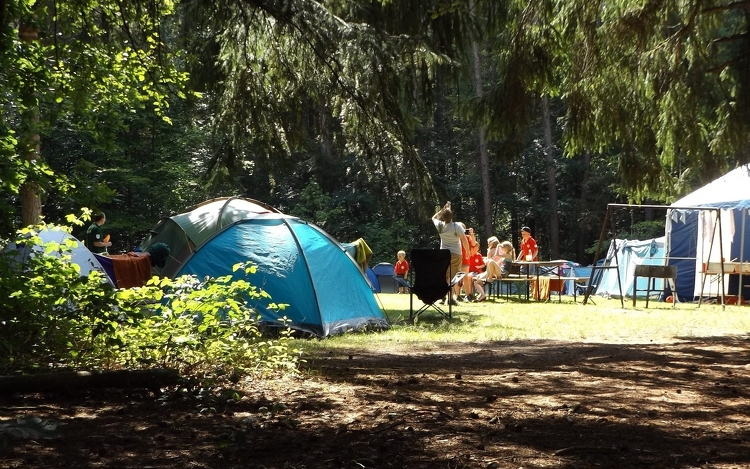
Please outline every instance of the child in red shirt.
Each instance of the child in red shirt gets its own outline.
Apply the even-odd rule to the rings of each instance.
[[[395,265],[394,270],[395,275],[400,278],[407,280],[409,268],[409,264],[405,257],[406,253],[402,250],[397,253],[398,260]],[[399,294],[404,293],[408,293],[407,288],[399,285]]]
[[[475,281],[478,275],[480,275],[484,270],[486,266],[483,256],[479,252],[479,244],[475,243],[471,248],[471,254],[469,258],[469,281],[472,285],[474,290],[478,295],[475,301],[482,301],[487,297],[483,287],[482,283]]]

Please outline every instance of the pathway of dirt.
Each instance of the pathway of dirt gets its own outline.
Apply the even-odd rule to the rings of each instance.
[[[169,394],[160,398],[149,393],[89,392],[84,395],[22,396],[0,400],[0,425],[8,427],[15,419],[32,415],[59,425],[47,439],[4,435],[0,426],[0,468],[27,468],[365,468],[750,468],[750,338],[691,339],[669,344],[585,344],[526,342],[435,346],[429,351],[324,351],[309,360],[305,378],[244,383],[242,394],[211,401]]]

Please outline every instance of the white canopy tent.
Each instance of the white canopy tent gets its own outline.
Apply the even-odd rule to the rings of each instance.
[[[737,290],[737,284],[727,276],[720,282],[704,282],[703,265],[709,262],[719,263],[732,261],[747,262],[750,255],[750,244],[746,237],[748,208],[750,210],[750,165],[745,165],[730,172],[673,203],[667,213],[665,230],[667,238],[666,248],[669,265],[676,265],[678,270],[676,291],[679,297],[688,299],[702,296],[718,296],[729,293],[729,289]],[[679,207],[697,207],[692,209]],[[705,210],[713,207],[717,210]],[[741,285],[742,279],[740,274],[739,281]]]

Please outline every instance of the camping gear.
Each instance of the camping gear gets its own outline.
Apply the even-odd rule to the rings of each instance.
[[[4,251],[13,250],[17,251],[17,260],[23,264],[31,255],[53,255],[60,258],[62,254],[60,248],[47,253],[44,245],[53,242],[63,246],[70,242],[70,262],[80,267],[80,276],[88,276],[90,272],[95,270],[102,273],[106,282],[112,284],[114,284],[103,267],[92,252],[85,247],[84,243],[59,227],[50,226],[37,232],[37,236],[40,240],[41,244],[31,246],[25,243],[20,245],[11,242]]]
[[[703,263],[725,261],[748,262],[750,257],[750,236],[746,236],[748,208],[750,210],[750,165],[745,165],[730,172],[673,203],[666,216],[666,227],[668,264],[677,266],[676,294],[678,298],[692,300],[700,295],[703,289],[703,296],[719,296],[720,285],[724,285],[724,293],[737,294],[737,287],[741,279],[735,275],[723,282],[703,282]],[[746,299],[750,299],[750,290],[745,288],[742,295]],[[684,207],[694,207],[703,209],[692,209]],[[707,210],[712,207],[720,210]]]
[[[354,248],[354,254],[352,257],[350,251],[347,247],[347,251],[357,264],[362,272],[365,273],[372,255],[372,251],[363,238],[360,238],[349,244]]]
[[[414,283],[410,284],[403,278],[394,277],[398,285],[406,287],[410,293],[410,320],[416,322],[421,314],[432,308],[447,319],[451,319],[453,302],[450,298],[450,289],[463,279],[464,272],[458,272],[449,284],[446,278],[446,273],[451,265],[451,252],[446,249],[422,249],[416,248],[411,250],[410,257],[412,261],[411,266],[414,273]],[[423,306],[414,311],[413,298],[414,294],[423,302]],[[443,300],[448,296],[448,313],[438,304],[438,300]]]
[[[150,257],[142,254],[130,253],[125,254],[109,255],[102,255],[96,254],[97,259],[103,267],[117,288],[124,288],[143,287],[152,277],[152,262]]]
[[[243,263],[257,266],[257,271],[248,278],[251,283],[269,294],[272,298],[248,299],[248,304],[257,309],[265,323],[280,325],[279,319],[284,316],[288,318],[293,329],[323,337],[351,329],[372,328],[389,328],[387,320],[377,305],[372,291],[355,261],[347,255],[343,246],[321,229],[296,217],[286,215],[262,203],[234,198],[213,200],[195,207],[192,211],[174,216],[159,222],[140,247],[144,250],[157,241],[170,245],[171,253],[163,272],[172,278],[188,274],[200,277],[232,275],[239,279],[244,276],[244,271],[233,272],[233,265]],[[278,311],[268,306],[270,302],[287,306]]]
[[[597,296],[620,298],[621,294],[632,298],[634,294],[640,298],[645,298],[648,290],[648,278],[639,277],[635,282],[635,268],[639,265],[665,265],[665,237],[645,240],[636,240],[614,239],[611,243],[601,273],[601,277],[595,282],[597,286],[595,292]],[[657,279],[651,289],[652,294],[660,295],[665,286],[664,279]]]
[[[158,243],[165,243],[170,248],[170,255],[162,269],[158,273],[166,277],[174,277],[184,262],[196,248],[202,245],[210,237],[225,227],[239,220],[265,213],[280,213],[278,210],[264,203],[251,199],[225,197],[209,200],[193,207],[189,208],[187,212],[164,218],[158,222],[140,246],[141,251],[147,251],[148,247]]]
[[[372,255],[372,251],[362,237],[352,243],[340,243],[346,252],[358,265],[370,287],[373,293],[380,293],[380,287],[377,278],[370,267],[367,265]]]
[[[368,265],[365,275],[368,282],[373,293],[381,293],[380,285],[377,277],[371,268]]]
[[[156,243],[149,246],[146,251],[149,255],[146,255],[141,252],[131,252],[117,255],[101,254],[95,254],[96,258],[100,263],[114,284],[118,288],[131,288],[144,286],[153,276],[153,267],[164,267],[165,263],[169,256],[170,251],[168,246],[163,243]]]

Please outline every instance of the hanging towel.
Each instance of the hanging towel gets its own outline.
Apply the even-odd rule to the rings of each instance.
[[[115,279],[117,288],[123,288],[140,287],[145,285],[151,277],[151,263],[150,256],[142,255],[138,255],[134,253],[126,253],[128,254],[112,255],[108,256],[112,261],[115,274]]]
[[[361,271],[365,272],[370,259],[372,255],[372,251],[362,237],[352,243],[356,249],[355,259]]]
[[[539,287],[537,291],[537,279],[532,279],[531,284],[533,295],[535,300],[548,300],[550,296],[550,277],[539,277]]]

